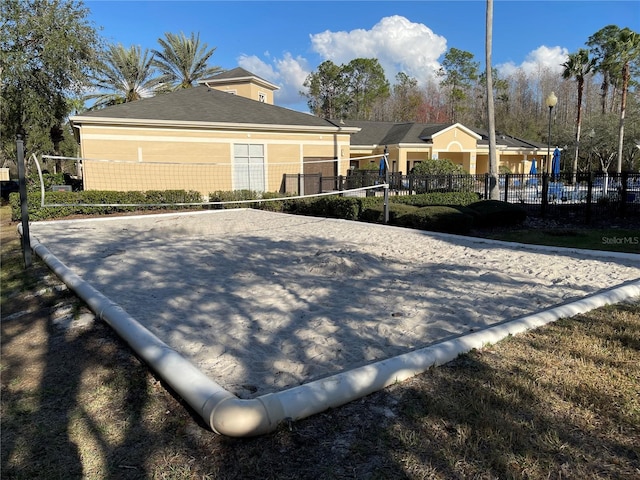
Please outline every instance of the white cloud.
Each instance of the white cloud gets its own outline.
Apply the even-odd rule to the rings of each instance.
[[[446,39],[436,34],[423,24],[410,22],[407,18],[396,15],[381,19],[371,30],[357,29],[347,32],[335,32],[327,31],[317,34],[310,35],[313,50],[325,60],[330,60],[338,65],[346,63],[356,58],[377,58],[384,69],[388,80],[393,83],[398,72],[402,71],[408,75],[415,78],[421,83],[434,76],[440,65],[437,59],[447,51]]]
[[[312,48],[323,60],[330,60],[339,65],[347,63],[356,58],[377,58],[383,68],[390,83],[394,83],[396,74],[401,71],[423,83],[434,76],[440,65],[437,59],[446,52],[446,38],[435,34],[423,24],[414,23],[401,16],[390,16],[382,19],[370,30],[358,29],[347,32],[334,32],[328,31],[310,35]],[[277,58],[266,50],[261,58],[254,55],[243,55],[238,58],[238,65],[279,86],[280,90],[275,93],[276,104],[300,110],[307,111],[306,100],[298,93],[304,90],[303,83],[312,70],[306,59],[300,56],[295,57],[289,52],[284,53],[282,58]]]
[[[295,104],[305,101],[299,92],[305,90],[303,84],[310,71],[306,59],[299,56],[295,58],[289,53],[286,53],[284,58],[276,61],[276,67],[280,75],[280,85],[281,89],[278,96],[278,100],[285,104]]]
[[[280,89],[275,92],[276,104],[282,106],[290,106],[288,107],[305,110],[305,100],[299,93],[303,88],[304,81],[310,72],[307,60],[299,56],[294,58],[288,51],[283,58],[279,59],[269,56],[270,64],[255,56],[242,55],[238,60],[238,65],[243,68],[277,85]]]
[[[279,74],[272,65],[270,65],[255,55],[249,56],[243,55],[238,58],[238,65],[254,74],[271,82],[277,84],[279,79]]]
[[[562,64],[568,59],[568,49],[557,46],[553,47],[542,46],[529,53],[523,62],[519,66],[513,62],[509,62],[502,64],[496,66],[501,76],[507,76],[514,73],[518,70],[521,70],[529,76],[536,76],[539,72],[547,70],[552,73],[562,73],[563,69]]]

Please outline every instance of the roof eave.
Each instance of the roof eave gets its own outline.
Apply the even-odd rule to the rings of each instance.
[[[286,125],[242,123],[211,122],[145,119],[128,119],[112,117],[92,117],[79,115],[71,117],[70,121],[72,125],[103,125],[126,126],[134,126],[147,127],[151,126],[162,127],[184,127],[200,129],[235,130],[270,131],[290,131],[317,133],[342,133],[346,134],[357,133],[360,129],[353,127],[340,127],[329,124],[326,126],[302,125]]]
[[[435,136],[440,135],[452,129],[457,128],[465,132],[478,140],[483,137],[469,128],[459,123],[455,123],[443,129],[436,132],[431,135],[432,139]]]
[[[214,88],[214,85],[235,84],[255,83],[260,86],[271,89],[275,91],[280,89],[278,86],[260,78],[252,76],[248,76],[246,77],[239,77],[223,79],[208,79],[197,82],[199,83]]]

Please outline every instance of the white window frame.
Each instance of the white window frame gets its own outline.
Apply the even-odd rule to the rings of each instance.
[[[242,143],[235,143],[233,146],[233,173],[232,186],[233,190],[250,190],[260,192],[266,191],[267,178],[266,165],[266,147],[264,144]]]

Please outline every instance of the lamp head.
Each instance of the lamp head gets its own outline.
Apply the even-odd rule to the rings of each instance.
[[[556,106],[558,99],[553,91],[552,91],[546,99],[546,105],[550,108],[552,108]]]

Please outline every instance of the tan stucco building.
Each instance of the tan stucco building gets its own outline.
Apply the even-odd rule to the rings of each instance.
[[[282,189],[283,175],[319,173],[327,176],[346,175],[349,169],[371,160],[362,157],[383,154],[387,148],[391,171],[407,173],[418,162],[431,158],[447,159],[459,164],[469,173],[484,173],[488,171],[488,140],[484,132],[458,124],[425,124],[328,120],[273,105],[273,93],[278,87],[238,67],[203,81],[199,86],[82,114],[70,118],[79,142],[83,166],[84,185],[86,189],[125,190],[153,190],[176,189],[195,190],[207,195],[211,192],[244,189],[260,191],[278,191]],[[514,173],[528,173],[531,160],[546,153],[543,146],[499,134],[497,151],[500,165],[506,165]],[[330,163],[313,163],[325,159],[335,159]]]
[[[349,121],[345,125],[360,128],[359,132],[352,135],[350,148],[353,166],[359,166],[358,157],[375,154],[382,155],[386,148],[389,155],[390,171],[408,173],[419,162],[429,159],[447,159],[463,167],[465,171],[471,174],[489,173],[489,149],[488,132],[470,128],[458,123],[452,124],[432,124]],[[500,134],[496,136],[498,165],[507,167],[511,173],[529,173],[533,158],[539,160],[546,155],[546,146]]]

